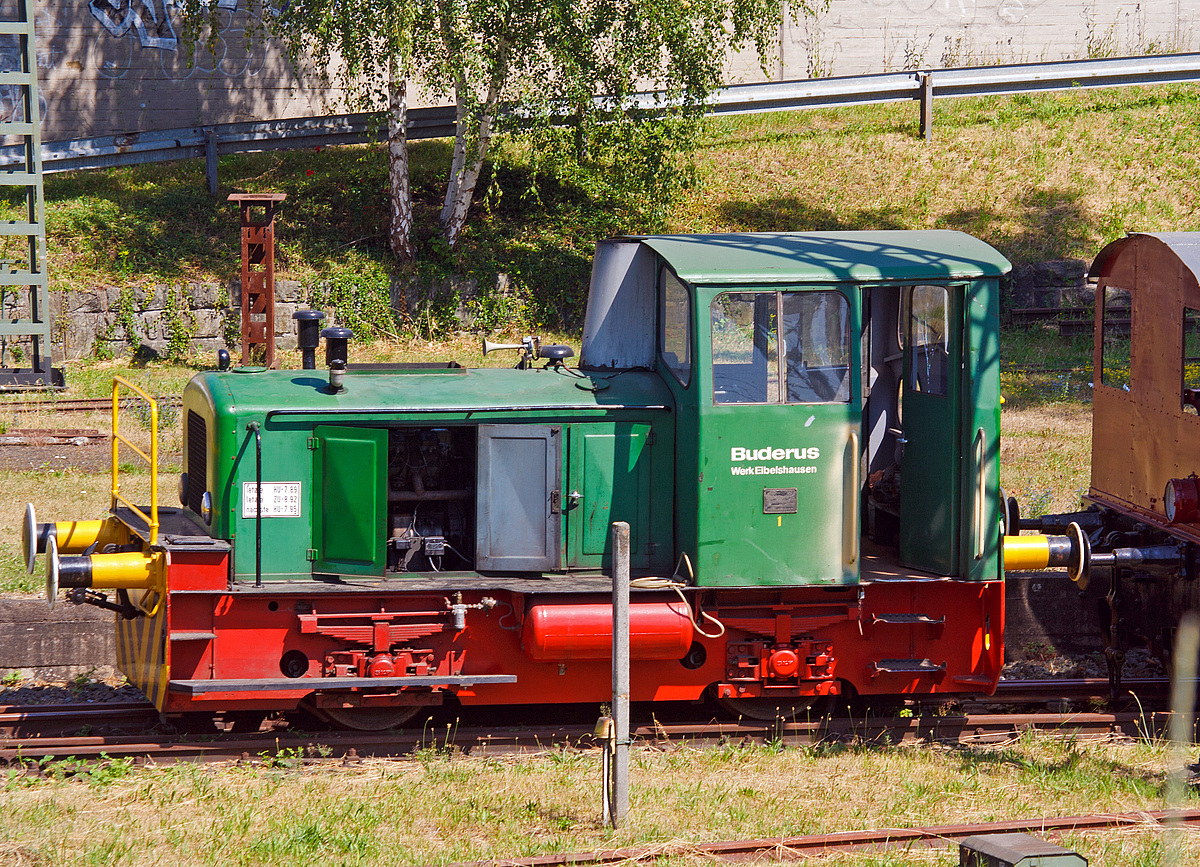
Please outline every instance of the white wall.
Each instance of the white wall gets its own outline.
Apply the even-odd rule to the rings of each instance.
[[[921,68],[1049,61],[1105,56],[1194,51],[1200,43],[1200,0],[1146,0],[1140,3],[1108,0],[831,0],[829,11],[813,19],[786,20],[782,29],[780,57],[768,66],[767,77],[774,79],[850,75]],[[741,56],[730,63],[730,82],[764,79],[754,56]]]
[[[319,88],[296,77],[279,45],[254,33],[242,0],[216,0],[223,20],[216,57],[201,51],[189,67],[186,48],[179,38],[178,13],[172,0],[42,0],[37,21],[44,141],[229,122],[332,113],[343,109],[326,101]],[[1109,0],[832,0],[829,11],[814,19],[787,20],[782,28],[779,56],[770,60],[765,76],[751,54],[730,59],[729,82],[869,73],[913,68],[1054,60],[1093,56],[1195,50],[1200,43],[1200,0],[1146,0],[1142,4]],[[0,37],[0,69],[15,62],[16,37]],[[13,111],[17,88],[0,86],[0,117]]]

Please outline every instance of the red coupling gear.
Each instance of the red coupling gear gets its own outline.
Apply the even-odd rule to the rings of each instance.
[[[381,654],[373,658],[367,672],[369,677],[390,677],[395,676],[396,671],[394,661],[391,657],[385,654]]]
[[[799,665],[799,658],[796,652],[789,648],[780,648],[773,651],[769,657],[768,666],[770,676],[777,678],[790,678],[796,675]]]

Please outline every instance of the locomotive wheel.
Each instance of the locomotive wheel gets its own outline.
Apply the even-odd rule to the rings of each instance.
[[[324,707],[320,708],[304,703],[302,707],[322,719],[342,728],[360,731],[381,731],[401,726],[416,716],[424,708],[415,705],[409,706],[362,708],[342,708]]]
[[[266,712],[259,710],[250,710],[248,711],[236,711],[228,712],[223,715],[223,721],[227,726],[226,731],[231,733],[252,734],[259,732],[266,717]]]
[[[819,699],[815,697],[781,699],[765,697],[751,698],[717,698],[718,703],[726,710],[735,715],[748,719],[759,721],[774,721],[781,718],[784,722],[807,720],[813,715],[820,716],[820,713],[812,714],[810,712]]]

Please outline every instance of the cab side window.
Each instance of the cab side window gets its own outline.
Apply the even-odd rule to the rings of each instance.
[[[1183,333],[1182,346],[1182,378],[1181,401],[1183,411],[1187,414],[1198,415],[1197,406],[1200,402],[1200,310],[1184,306],[1182,320]]]
[[[1131,386],[1130,369],[1132,322],[1132,307],[1130,291],[1110,286],[1098,301],[1102,304],[1101,384],[1129,392]]]
[[[907,306],[908,338],[905,349],[909,354],[909,377],[904,386],[913,391],[939,396],[947,396],[949,380],[948,325],[947,319],[948,291],[943,286],[916,285],[907,290]]]
[[[850,398],[850,373],[851,357],[849,305],[846,298],[838,292],[794,292],[782,294],[782,313],[786,363],[786,399],[788,403],[848,402]]]
[[[776,403],[779,399],[779,367],[776,293],[745,293],[723,293],[713,300],[711,311],[714,399],[717,404]]]
[[[660,272],[660,307],[659,311],[660,333],[660,354],[663,361],[674,377],[685,387],[689,385],[691,373],[691,323],[690,300],[686,287],[665,265]]]
[[[830,291],[734,292],[718,294],[711,307],[714,402],[720,404],[778,403],[844,403],[850,400],[852,352],[849,302],[841,293]]]

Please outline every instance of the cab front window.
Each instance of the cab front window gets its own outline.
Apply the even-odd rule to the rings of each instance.
[[[851,342],[849,301],[840,293],[829,291],[802,292],[735,292],[718,294],[711,308],[714,403],[721,404],[779,403],[842,403],[850,401]]]

